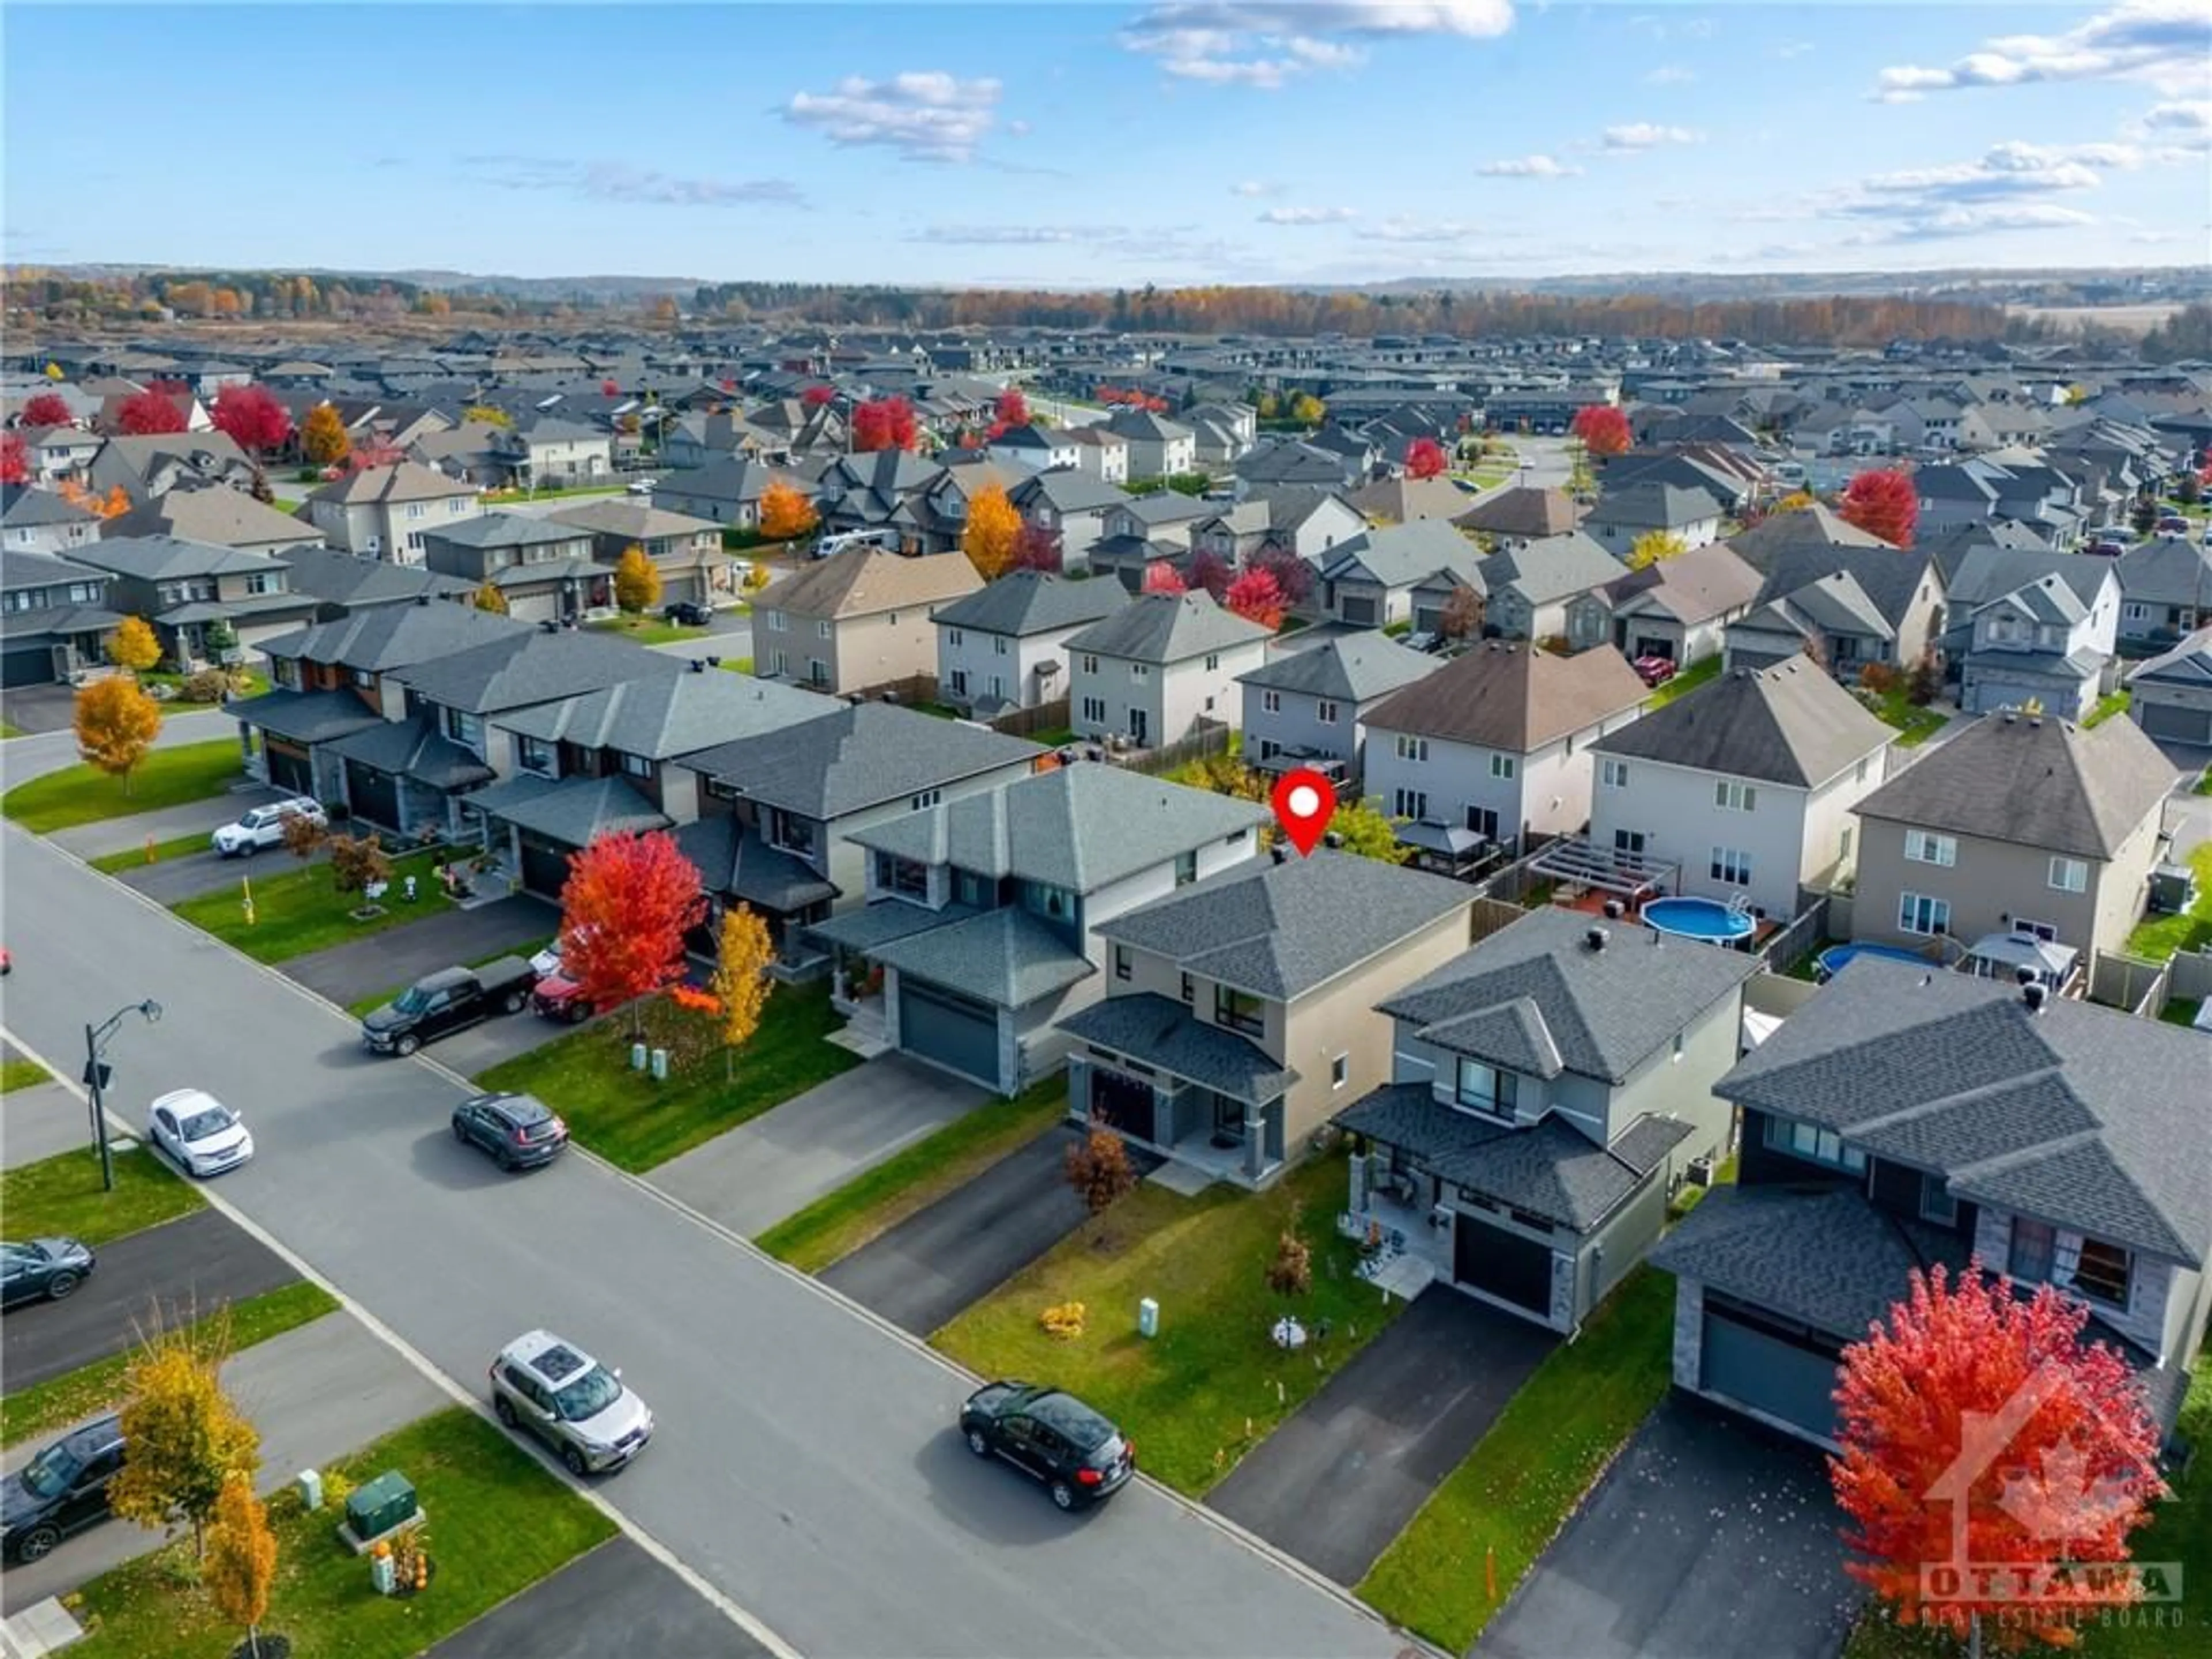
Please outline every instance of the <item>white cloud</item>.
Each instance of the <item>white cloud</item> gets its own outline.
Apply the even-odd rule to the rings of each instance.
[[[1279,184],[1254,180],[1247,180],[1233,184],[1230,188],[1230,193],[1237,197],[1249,198],[1264,198],[1279,194],[1284,187]]]
[[[2160,142],[2177,150],[2186,152],[2212,149],[2212,99],[2160,103],[2145,112],[2131,129],[2141,137]]]
[[[1696,81],[1698,77],[1695,70],[1681,65],[1662,65],[1650,71],[1642,78],[1646,84],[1656,85],[1685,84]]]
[[[1214,84],[1241,84],[1270,90],[1314,70],[1346,69],[1364,60],[1365,40],[1392,36],[1444,34],[1472,39],[1492,38],[1507,32],[1514,21],[1511,0],[1164,0],[1144,10],[1121,33],[1126,49],[1158,59],[1164,72],[1178,78]]]
[[[1356,209],[1334,206],[1267,208],[1258,216],[1259,222],[1280,226],[1313,226],[1347,222],[1358,217]]]
[[[1122,234],[1124,227],[1061,227],[1019,224],[997,225],[971,224],[930,225],[911,234],[907,240],[944,246],[1011,246],[1056,245],[1094,241]]]
[[[2212,0],[2122,0],[2122,3],[2057,36],[2021,34],[1992,38],[1948,68],[1908,65],[1884,69],[1878,76],[1874,97],[1886,102],[1911,102],[1933,91],[2058,82],[2123,80],[2146,82],[2172,97],[2212,84]]]
[[[1802,40],[1794,40],[1779,44],[1772,49],[1772,56],[1785,60],[1799,58],[1815,50],[1814,42]]]
[[[460,157],[460,165],[482,182],[501,188],[563,192],[582,199],[611,204],[716,207],[768,204],[802,207],[805,198],[795,184],[781,179],[735,179],[679,177],[617,161],[576,161],[504,152]]]
[[[1647,123],[1633,123],[1607,127],[1601,136],[1603,146],[1611,150],[1640,150],[1671,144],[1689,144],[1698,142],[1698,136],[1682,127]]]
[[[848,76],[830,94],[796,93],[781,113],[788,124],[817,131],[841,147],[881,146],[896,149],[908,161],[961,163],[973,160],[978,145],[994,126],[1002,85],[995,79],[962,80],[942,71],[909,71],[880,81]]]
[[[1905,170],[1864,179],[1860,190],[1882,196],[1906,195],[1927,201],[1990,199],[2094,188],[2100,183],[2100,172],[2139,166],[2142,154],[2131,146],[2108,143],[2051,147],[2016,141],[1996,144],[1977,161]]]
[[[1482,176],[1548,179],[1578,176],[1583,168],[1564,163],[1547,155],[1534,154],[1526,156],[1491,161],[1478,166],[1477,173]]]

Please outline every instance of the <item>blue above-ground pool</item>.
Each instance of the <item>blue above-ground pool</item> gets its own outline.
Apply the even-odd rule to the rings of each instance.
[[[1727,945],[1747,938],[1755,931],[1756,921],[1748,910],[1740,911],[1717,901],[1701,897],[1677,896],[1652,900],[1642,906],[1641,921],[1659,933]]]
[[[1906,962],[1924,967],[1932,965],[1927,957],[1917,951],[1902,947],[1870,944],[1845,944],[1831,946],[1815,957],[1816,977],[1819,982],[1826,983],[1851,961],[1862,956]]]

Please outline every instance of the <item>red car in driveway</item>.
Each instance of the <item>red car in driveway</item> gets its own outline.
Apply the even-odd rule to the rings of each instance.
[[[1648,687],[1656,688],[1674,678],[1678,671],[1677,665],[1671,659],[1656,655],[1649,655],[1637,658],[1632,665]]]
[[[595,1013],[605,1011],[592,1005],[580,983],[556,973],[538,980],[532,995],[532,1007],[540,1016],[571,1024],[580,1024]]]

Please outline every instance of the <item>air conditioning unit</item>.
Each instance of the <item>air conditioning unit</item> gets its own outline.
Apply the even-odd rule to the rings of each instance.
[[[1713,1185],[1715,1177],[1715,1161],[1708,1156],[1692,1159],[1686,1168],[1686,1178],[1688,1184],[1700,1188],[1709,1188]]]
[[[379,556],[382,550],[380,538],[373,535],[367,538],[364,544],[364,550],[371,556]]]

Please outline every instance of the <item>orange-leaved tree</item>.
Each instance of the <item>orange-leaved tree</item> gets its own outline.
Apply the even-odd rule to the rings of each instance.
[[[234,1471],[226,1480],[214,1507],[203,1578],[216,1609],[234,1624],[246,1626],[246,1652],[250,1659],[259,1659],[258,1626],[266,1615],[276,1571],[277,1545],[268,1523],[265,1507],[254,1492],[250,1478]]]
[[[706,904],[698,872],[665,830],[601,836],[570,859],[570,872],[562,888],[560,942],[563,976],[576,982],[587,1005],[603,1009],[631,1003],[682,980],[685,969],[684,935],[701,921]],[[632,1034],[641,1030],[641,1007],[632,1006]]]
[[[988,581],[1003,574],[1013,563],[1024,521],[1000,484],[990,483],[977,491],[969,502],[968,521],[962,548],[978,573]]]
[[[818,523],[818,514],[812,502],[793,484],[781,478],[771,481],[763,490],[759,503],[759,527],[763,537],[770,540],[781,541],[795,539],[811,533]]]
[[[624,611],[637,615],[648,610],[659,601],[662,589],[660,573],[641,545],[634,544],[624,550],[617,561],[612,585],[618,607]]]
[[[343,417],[332,405],[324,403],[310,411],[301,428],[302,451],[308,461],[318,466],[335,465],[346,460],[351,451],[351,441]]]
[[[1836,1399],[1842,1456],[1829,1461],[1832,1486],[1849,1522],[1847,1573],[1869,1587],[1899,1624],[1934,1625],[1963,1637],[1979,1621],[2001,1644],[2018,1646],[2030,1638],[2070,1647],[2081,1617],[2140,1592],[2113,1569],[2128,1559],[2128,1539],[2165,1491],[2154,1465],[2159,1440],[2136,1372],[2112,1346],[2082,1340],[2087,1307],[2045,1283],[2028,1298],[1975,1263],[1954,1279],[1941,1267],[1912,1274],[1908,1295],[1863,1341],[1844,1349]],[[2014,1572],[1992,1586],[1971,1568],[2011,1567],[2034,1579],[2036,1595],[2022,1598]],[[2038,1570],[2069,1563],[2095,1565],[2055,1578]]]
[[[1911,548],[1915,532],[1918,507],[1917,489],[1907,474],[1889,468],[1865,470],[1852,477],[1838,504],[1838,515],[1851,525],[1899,548]]]
[[[161,647],[150,625],[143,617],[126,614],[111,635],[103,648],[111,663],[136,675],[152,670],[161,659]]]
[[[82,758],[98,769],[123,780],[125,795],[130,793],[131,774],[144,757],[161,731],[160,707],[131,677],[118,674],[95,681],[79,690],[75,699],[74,727]]]
[[[1624,453],[1632,447],[1632,436],[1629,421],[1624,411],[1610,404],[1591,404],[1578,410],[1570,423],[1570,433],[1581,441],[1590,455],[1602,459]]]

